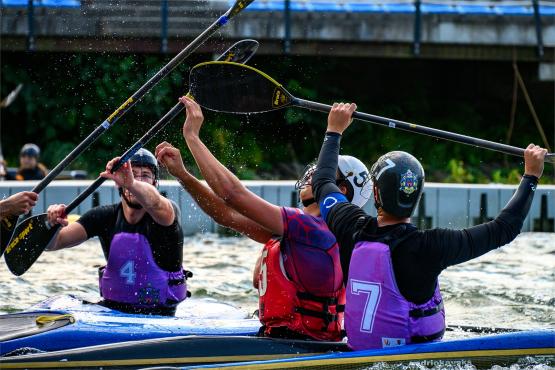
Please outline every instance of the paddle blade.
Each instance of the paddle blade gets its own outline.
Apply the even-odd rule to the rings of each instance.
[[[214,61],[198,64],[190,71],[190,93],[198,104],[207,109],[221,112],[234,113],[259,113],[279,109],[291,104],[294,98],[282,85],[264,73],[250,66],[229,62]]]
[[[260,44],[256,40],[250,39],[244,39],[234,44],[227,50],[219,56],[216,60],[219,61],[233,62],[237,63],[244,64],[255,54]]]
[[[5,259],[8,267],[12,273],[19,276],[26,272],[55,238],[60,229],[60,225],[56,225],[52,227],[49,225],[46,212],[44,213],[27,219],[18,224],[14,231],[13,236],[5,251]]]
[[[16,216],[8,216],[1,219],[0,222],[0,257],[2,256],[8,244],[12,237],[15,228],[17,223],[18,217]]]

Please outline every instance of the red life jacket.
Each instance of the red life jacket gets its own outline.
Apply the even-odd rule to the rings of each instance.
[[[310,294],[301,284],[288,278],[285,270],[280,248],[280,240],[272,239],[265,244],[262,252],[261,268],[258,276],[259,302],[259,309],[260,321],[265,327],[265,335],[271,336],[272,330],[287,328],[290,331],[318,340],[331,341],[340,341],[343,336],[343,314],[345,302],[345,289],[343,285],[338,289],[327,294],[318,296]],[[333,247],[322,253],[336,254],[335,258],[329,258],[334,263],[340,264],[337,242]]]

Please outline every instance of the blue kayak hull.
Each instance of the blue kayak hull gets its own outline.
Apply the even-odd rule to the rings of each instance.
[[[508,366],[523,358],[527,357],[548,366],[555,366],[555,331],[548,330],[546,331],[523,331],[472,338],[402,346],[389,348],[326,354],[283,359],[216,364],[187,367],[188,368],[272,369],[284,369],[301,368],[305,369],[326,367],[333,368],[358,368],[370,366],[376,363],[398,363],[418,361],[468,361],[478,368],[490,368],[495,365]]]
[[[516,362],[525,357],[531,357],[539,362],[550,366],[555,364],[555,331],[523,331],[511,333],[417,345],[410,345],[385,349],[349,352],[345,344],[307,341],[238,336],[191,336],[155,339],[95,346],[61,351],[0,358],[0,368],[5,369],[33,368],[38,369],[83,368],[87,369],[134,368],[144,368],[158,366],[193,368],[219,368],[232,367],[242,369],[323,368],[362,368],[380,362],[445,361],[467,360],[479,368],[490,368],[494,365],[506,366]]]
[[[75,298],[68,296],[57,296],[35,306],[29,311],[12,314],[0,315],[0,356],[22,348],[32,348],[43,351],[55,351],[96,345],[148,339],[192,335],[238,335],[247,336],[256,335],[260,326],[258,319],[247,319],[245,314],[231,306],[208,300],[191,300],[187,303],[193,312],[187,317],[169,317],[126,314],[94,304],[86,304]],[[198,317],[199,312],[205,317]]]
[[[94,304],[88,304],[69,296],[53,297],[25,312],[0,316],[0,365],[1,369],[30,368],[54,369],[63,368],[139,368],[156,366],[191,367],[231,367],[255,369],[301,368],[318,368],[324,366],[337,366],[342,368],[365,367],[378,362],[400,362],[450,360],[469,360],[474,366],[490,368],[494,365],[509,365],[524,357],[538,358],[541,364],[555,365],[555,331],[522,331],[429,343],[363,351],[350,351],[345,343],[335,343],[255,337],[260,325],[257,319],[247,319],[245,313],[231,306],[208,300],[187,300],[184,312],[187,316],[174,318],[170,317],[123,314]]]

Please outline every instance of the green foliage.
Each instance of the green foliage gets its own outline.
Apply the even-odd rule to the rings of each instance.
[[[456,183],[471,183],[475,182],[475,177],[466,169],[462,160],[450,159],[448,163],[449,174],[446,179],[447,182]]]
[[[471,69],[463,62],[408,60],[383,60],[316,57],[294,57],[256,56],[252,64],[282,82],[294,96],[325,103],[355,101],[361,111],[500,142],[505,141],[511,102],[512,74],[511,64],[502,62],[475,64]],[[25,142],[36,142],[43,150],[42,161],[52,168],[149,78],[155,74],[170,58],[161,55],[24,53],[2,53],[2,77],[0,94],[4,97],[20,82],[24,87],[18,99],[7,109],[2,109],[1,134],[3,152],[11,166],[16,166],[19,149]],[[201,135],[216,156],[242,178],[293,179],[303,166],[317,157],[326,125],[327,115],[294,107],[269,113],[242,116],[205,112],[206,122]],[[369,167],[384,151],[399,150],[411,152],[422,161],[429,181],[517,183],[522,172],[522,159],[509,158],[494,152],[357,121],[344,133],[342,152],[360,157]],[[72,164],[70,168],[87,170],[94,178],[109,159],[122,153],[168,111],[186,91],[188,65],[181,65],[162,81]],[[528,86],[538,114],[548,137],[553,138],[553,84],[535,82],[536,66],[523,64],[521,70],[526,81],[533,81]],[[541,142],[526,106],[520,103],[517,110],[515,129],[510,144],[523,147],[530,142]],[[146,146],[151,149],[164,140],[178,146],[192,171],[198,173],[181,135],[184,116],[180,116]],[[543,182],[554,182],[554,166],[546,166]],[[189,67],[208,57],[195,55],[187,60]]]
[[[520,180],[522,174],[520,170],[514,169],[497,169],[492,172],[491,178],[493,183],[519,184]]]

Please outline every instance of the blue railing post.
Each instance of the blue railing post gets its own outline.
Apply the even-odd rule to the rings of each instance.
[[[413,55],[415,56],[419,56],[420,54],[421,32],[421,1],[419,0],[415,0],[414,5],[415,5],[414,26],[413,50]]]
[[[284,36],[283,51],[285,54],[289,54],[291,50],[291,13],[290,0],[285,0],[284,7]]]
[[[161,0],[161,52],[163,53],[167,53],[168,49],[168,0]]]
[[[537,0],[532,0],[533,7],[534,11],[535,24],[537,41],[537,54],[539,58],[542,58],[544,54],[543,44],[542,27],[541,18],[539,10],[539,1]]]
[[[30,51],[34,51],[35,49],[35,43],[34,22],[34,0],[28,0],[28,24],[27,45],[27,50]]]

